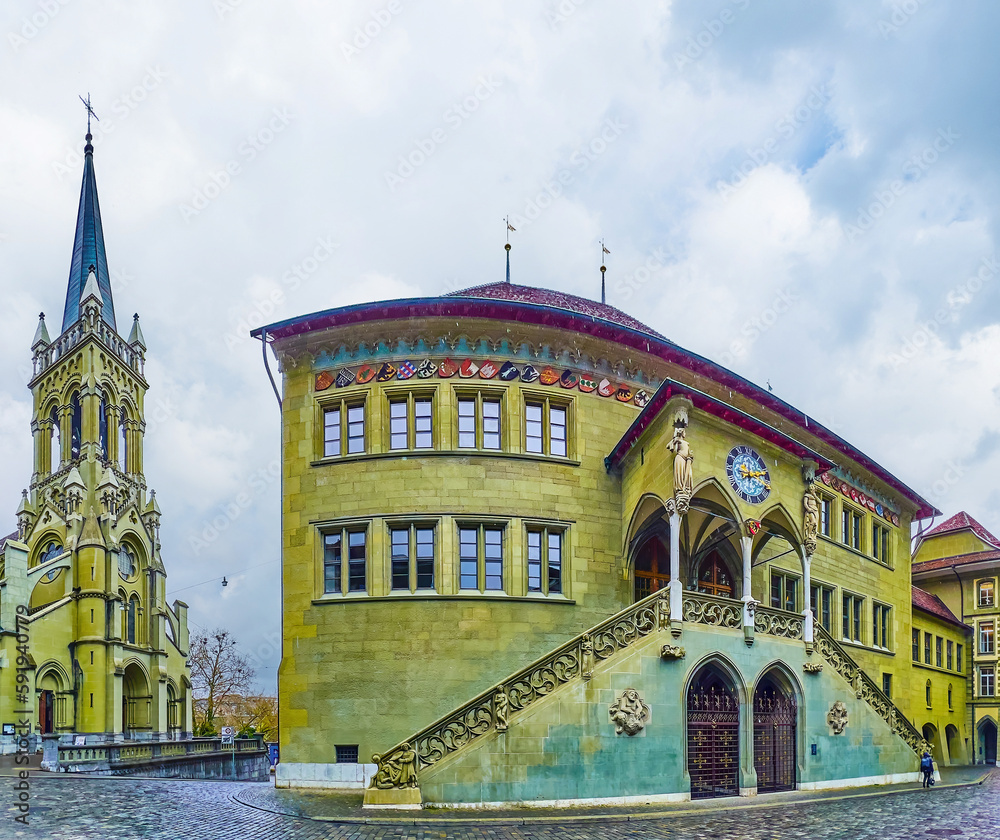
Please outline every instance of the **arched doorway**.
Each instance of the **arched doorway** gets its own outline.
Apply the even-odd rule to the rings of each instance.
[[[126,666],[122,680],[122,730],[127,738],[134,738],[137,730],[149,730],[151,694],[148,681],[145,674],[138,664],[133,662]]]
[[[943,758],[940,754],[938,747],[938,730],[932,723],[927,723],[922,726],[921,732],[924,739],[930,746],[930,751],[932,756],[936,762],[940,762]]]
[[[759,682],[754,694],[753,705],[753,721],[754,765],[757,776],[757,789],[759,793],[794,790],[796,786],[796,737],[797,705],[793,694],[784,690],[774,679],[769,676]]]
[[[981,723],[979,731],[980,739],[980,754],[982,759],[986,764],[995,765],[997,757],[997,726],[992,720],[987,719]]]
[[[670,580],[670,567],[669,550],[658,536],[654,535],[647,538],[641,545],[635,556],[634,569],[634,599],[638,601],[659,590],[666,587]]]
[[[708,665],[698,673],[689,688],[687,698],[688,769],[691,781],[691,799],[739,795],[739,703],[737,691],[728,678],[718,668]]]
[[[64,723],[62,719],[63,705],[62,693],[64,689],[63,681],[60,674],[54,669],[47,669],[37,681],[38,719],[39,730],[41,734],[51,734],[55,732],[58,726]]]
[[[734,578],[718,551],[713,550],[702,560],[698,567],[697,588],[699,592],[720,597],[732,598],[734,591]]]
[[[949,757],[949,763],[954,765],[967,763],[963,754],[963,747],[958,728],[951,723],[946,726],[945,734]]]

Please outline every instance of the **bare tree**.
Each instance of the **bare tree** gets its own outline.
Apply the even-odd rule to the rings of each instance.
[[[216,721],[219,716],[219,705],[223,698],[248,695],[256,672],[248,659],[239,652],[237,642],[226,629],[217,628],[209,633],[196,635],[192,640],[188,659],[191,667],[195,735],[217,734]]]

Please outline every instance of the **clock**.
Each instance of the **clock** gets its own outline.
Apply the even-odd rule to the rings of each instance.
[[[763,459],[752,447],[740,445],[733,448],[728,455],[726,462],[726,473],[731,485],[739,496],[746,502],[756,505],[762,503],[770,494],[770,476]]]

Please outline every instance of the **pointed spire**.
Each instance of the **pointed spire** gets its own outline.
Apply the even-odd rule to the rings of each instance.
[[[139,347],[144,350],[146,349],[144,338],[139,323],[139,316],[136,312],[133,317],[133,325],[128,338],[128,344]]]
[[[88,301],[93,299],[99,308],[103,308],[103,300],[98,287],[96,273],[94,265],[90,265],[88,269],[87,281],[81,294],[81,303],[85,306]]]
[[[22,489],[22,497],[16,512],[16,516],[20,516],[24,514],[34,514],[35,511],[28,497],[28,493],[26,489]]]
[[[101,220],[93,159],[92,135],[87,130],[85,150],[84,168],[72,258],[62,328],[63,332],[81,318],[81,306],[90,266],[94,266],[97,286],[102,302],[102,318],[116,330],[114,309]]]
[[[51,342],[45,322],[44,311],[39,316],[39,321],[31,346],[32,351],[47,347]]]

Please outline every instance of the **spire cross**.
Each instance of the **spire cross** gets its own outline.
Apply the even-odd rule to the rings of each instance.
[[[87,133],[91,134],[91,116],[95,120],[99,121],[99,118],[92,108],[90,101],[90,95],[88,91],[88,96],[86,100],[81,96],[79,97],[81,102],[84,104],[88,114],[88,128]]]

